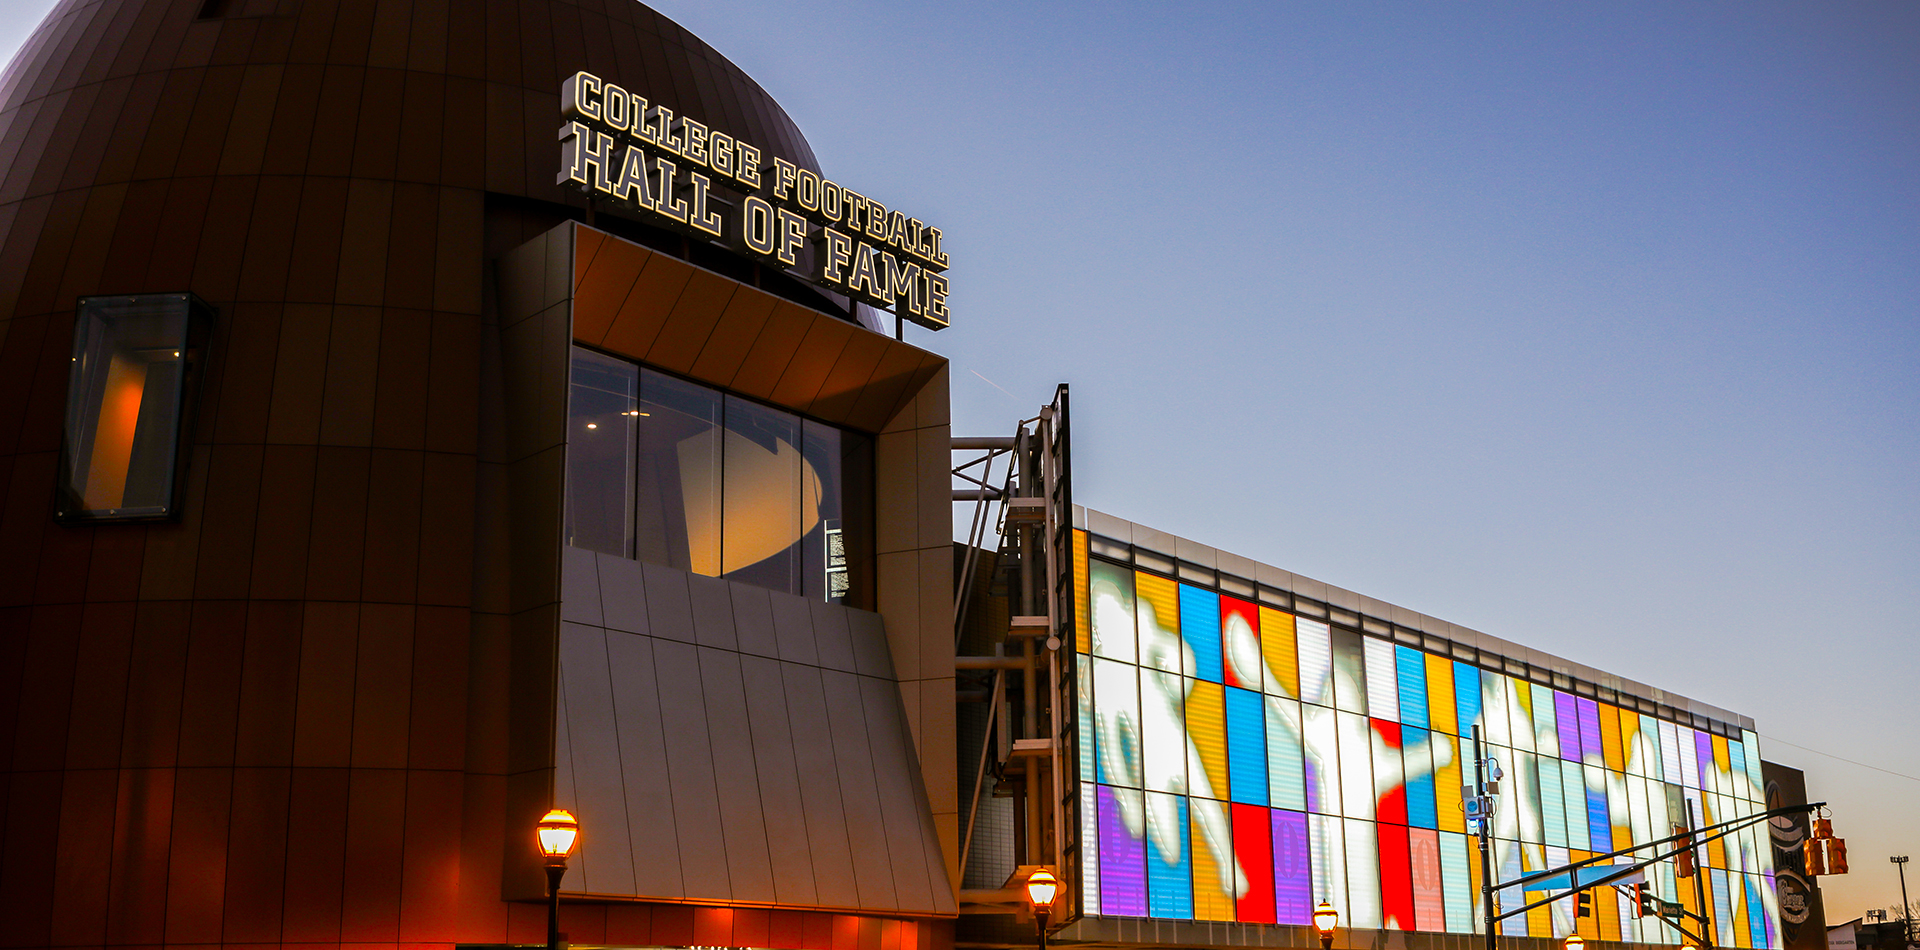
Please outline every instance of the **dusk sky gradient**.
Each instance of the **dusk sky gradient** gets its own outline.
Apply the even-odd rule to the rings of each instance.
[[[1008,434],[1064,381],[1072,385],[1075,497],[1081,504],[1754,717],[1766,757],[1804,770],[1850,847],[1853,873],[1822,881],[1834,921],[1900,900],[1890,854],[1920,854],[1920,91],[1920,5],[1909,3],[1308,4],[739,2],[659,0],[653,4],[741,66],[789,110],[831,178],[943,228],[951,262],[953,328],[906,338],[952,359],[955,435]],[[0,48],[15,49],[51,3],[35,0],[0,10]]]

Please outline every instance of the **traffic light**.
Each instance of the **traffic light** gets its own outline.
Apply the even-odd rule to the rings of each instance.
[[[1632,915],[1635,919],[1659,915],[1658,899],[1652,892],[1649,883],[1642,882],[1634,885],[1634,904],[1632,910]]]
[[[1812,834],[1803,844],[1803,856],[1805,864],[1805,872],[1808,876],[1849,873],[1844,839],[1833,836],[1830,819],[1814,818],[1811,822]]]
[[[1675,834],[1684,835],[1677,844],[1679,849],[1674,856],[1676,875],[1683,878],[1689,878],[1694,876],[1696,872],[1695,859],[1692,834],[1683,826],[1676,823],[1673,827]]]
[[[1583,890],[1577,893],[1576,906],[1576,916],[1582,918],[1593,916],[1592,899],[1590,892]]]
[[[1816,838],[1808,838],[1803,845],[1803,853],[1805,865],[1805,873],[1809,876],[1818,876],[1826,873],[1822,843],[1822,839]]]

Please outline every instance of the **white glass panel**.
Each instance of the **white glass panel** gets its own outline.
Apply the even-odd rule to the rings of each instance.
[[[1369,636],[1364,638],[1368,714],[1375,718],[1400,722],[1399,690],[1393,645],[1382,639]]]

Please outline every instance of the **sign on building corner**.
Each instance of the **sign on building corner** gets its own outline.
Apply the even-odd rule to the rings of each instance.
[[[581,70],[562,83],[561,168],[555,182],[610,199],[659,224],[715,240],[801,278],[894,313],[931,330],[949,326],[947,265],[941,230],[777,156],[766,162],[759,148]]]

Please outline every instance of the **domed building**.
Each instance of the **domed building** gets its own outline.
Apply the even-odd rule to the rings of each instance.
[[[575,944],[838,947],[950,945],[957,867],[950,523],[947,464],[946,360],[888,336],[871,282],[842,292],[702,224],[781,204],[758,170],[824,182],[810,147],[781,107],[735,65],[672,21],[631,0],[471,4],[361,0],[76,0],[56,6],[0,83],[0,519],[1,942],[8,946],[211,944],[520,944],[546,941],[545,879],[532,828],[549,807],[569,808],[584,828],[562,886],[561,930]],[[575,89],[596,135],[643,147],[641,201],[566,183]],[[696,196],[706,215],[671,217]]]

